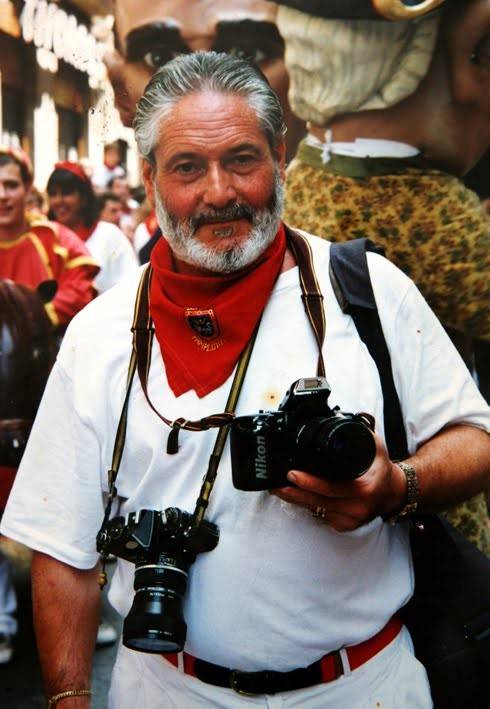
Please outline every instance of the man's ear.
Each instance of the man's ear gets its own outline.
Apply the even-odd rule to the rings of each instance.
[[[143,158],[142,165],[142,178],[146,193],[148,199],[153,208],[155,206],[154,191],[154,181],[155,167],[147,160]]]
[[[448,29],[446,37],[450,72],[451,92],[455,102],[464,105],[473,106],[483,113],[490,115],[490,3],[483,0],[475,0],[448,18]]]

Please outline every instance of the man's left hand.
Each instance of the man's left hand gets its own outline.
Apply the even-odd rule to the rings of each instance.
[[[272,493],[287,502],[299,505],[312,511],[321,510],[321,520],[340,532],[353,530],[367,523],[379,515],[385,517],[402,508],[405,502],[407,491],[406,477],[400,467],[390,460],[384,444],[376,434],[376,456],[370,468],[359,478],[346,482],[332,482],[302,471],[293,470],[288,473],[288,478],[293,486],[273,490]]]

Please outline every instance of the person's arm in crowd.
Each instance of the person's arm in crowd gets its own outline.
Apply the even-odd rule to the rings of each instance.
[[[81,265],[64,270],[58,281],[58,290],[52,302],[57,318],[57,324],[64,326],[67,325],[74,316],[97,295],[97,291],[93,284],[93,280],[99,270],[97,266]]]
[[[294,485],[273,492],[285,501],[314,510],[319,506],[327,510],[325,521],[338,531],[350,531],[368,522],[378,515],[388,518],[401,510],[405,505],[407,494],[407,479],[400,467],[389,459],[387,451],[380,439],[376,437],[377,453],[373,464],[365,474],[355,480],[345,483],[333,482],[299,471],[291,471],[288,477]],[[487,488],[490,478],[490,435],[477,427],[459,424],[446,428],[419,447],[416,453],[404,461],[415,467],[419,489],[419,511],[424,512],[437,511],[464,500]]]
[[[34,552],[32,564],[32,587],[34,622],[40,661],[43,675],[46,697],[50,697],[66,690],[90,688],[91,667],[100,612],[101,593],[97,582],[99,570],[98,565],[92,570],[79,570],[42,553]],[[60,705],[65,709],[87,709],[90,705],[90,696],[80,696],[64,699]]]
[[[56,280],[58,286],[56,294],[47,309],[49,314],[49,307],[53,307],[57,321],[53,324],[66,326],[74,316],[98,294],[92,282],[100,269],[96,262],[91,256],[82,240],[67,228],[61,225],[57,225],[57,235],[59,254],[59,267]]]

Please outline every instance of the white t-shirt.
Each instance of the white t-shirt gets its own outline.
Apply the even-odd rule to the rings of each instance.
[[[133,242],[133,247],[136,254],[138,254],[141,248],[149,241],[152,236],[149,231],[145,221],[141,221],[136,228],[134,233]]]
[[[127,276],[136,271],[138,264],[135,254],[128,240],[120,229],[115,225],[108,222],[99,221],[95,229],[85,243],[91,254],[100,266],[101,270],[94,280],[95,285],[99,292],[102,293],[118,283]]]
[[[253,671],[272,667],[279,671],[309,664],[331,650],[363,641],[377,632],[412,593],[413,577],[405,525],[390,526],[378,518],[350,533],[339,533],[314,519],[309,511],[283,502],[266,492],[244,492],[233,489],[229,449],[226,445],[206,517],[220,527],[220,542],[214,551],[199,555],[191,568],[184,613],[188,626],[186,650],[195,656],[223,665]],[[138,277],[134,277],[88,305],[71,323],[51,376],[1,525],[3,533],[77,568],[91,568],[96,562],[95,537],[102,521],[108,470],[124,393],[131,339],[130,329]],[[385,259],[370,253],[368,259],[383,328],[393,357],[394,377],[401,401],[411,452],[449,423],[465,422],[490,429],[490,413],[456,351],[413,283]],[[217,432],[181,432],[179,453],[166,454],[168,430],[148,406],[136,376],[131,395],[126,443],[117,485],[123,514],[141,508],[164,509],[173,505],[192,512]],[[301,302],[297,267],[280,274],[263,315],[262,322],[238,404],[237,415],[276,408],[293,380],[316,375],[317,348]],[[382,396],[377,371],[350,318],[341,312],[328,277],[329,243],[311,237],[316,271],[325,299],[327,329],[324,350],[327,373],[332,392],[329,404],[350,412],[365,411],[375,415],[377,430],[383,435]],[[154,405],[169,418],[195,419],[224,410],[232,379],[200,400],[193,391],[176,398],[169,389],[158,343],[154,343],[148,388]],[[111,602],[123,616],[131,606],[134,565],[119,560],[110,591]]]
[[[115,177],[125,177],[125,171],[122,166],[118,165],[112,168],[107,167],[104,163],[96,167],[93,172],[92,179],[92,183],[97,187],[101,189],[106,189],[109,181]]]

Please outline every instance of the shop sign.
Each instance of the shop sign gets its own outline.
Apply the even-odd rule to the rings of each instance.
[[[23,39],[27,43],[33,42],[38,49],[42,49],[48,52],[53,52],[56,57],[65,61],[86,74],[92,79],[91,83],[101,81],[105,76],[105,67],[102,61],[102,57],[106,49],[105,45],[97,41],[85,25],[79,23],[75,16],[66,12],[57,5],[43,0],[26,0],[20,18]]]

